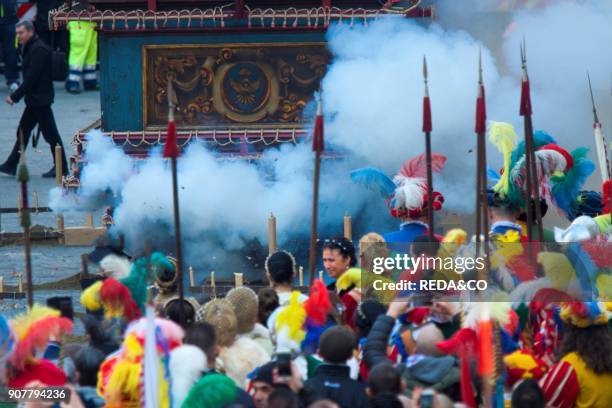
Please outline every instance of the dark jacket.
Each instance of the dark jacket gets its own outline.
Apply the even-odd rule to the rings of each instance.
[[[23,59],[22,63],[23,77],[23,82],[17,90],[11,94],[11,99],[16,103],[25,96],[25,104],[29,107],[41,107],[53,104],[54,94],[51,65],[51,50],[46,44],[35,35],[25,45],[23,49]]]
[[[350,368],[345,365],[336,365],[323,363],[316,368],[314,376],[305,382],[304,386],[304,390],[307,397],[306,405],[320,399],[329,399],[334,401],[339,404],[342,408],[356,408],[367,407],[368,403],[364,385],[350,378]]]
[[[389,362],[387,355],[387,348],[388,340],[395,323],[395,319],[389,316],[381,315],[376,320],[371,329],[364,347],[363,359],[368,370],[380,363],[385,362]]]
[[[416,386],[432,388],[438,391],[443,392],[453,397],[457,396],[459,381],[459,371],[455,357],[450,356],[436,357],[425,356],[421,355],[419,359],[410,364],[403,364],[399,367],[403,379],[410,391]],[[386,353],[387,347],[388,339],[395,324],[395,319],[389,316],[384,315],[378,317],[373,326],[368,336],[367,341],[364,347],[364,362],[369,370],[376,365],[383,362],[390,363]]]

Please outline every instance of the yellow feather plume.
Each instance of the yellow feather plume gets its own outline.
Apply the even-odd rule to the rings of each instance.
[[[80,300],[82,305],[88,310],[93,311],[99,310],[102,306],[100,300],[100,289],[102,285],[103,281],[98,281],[88,287],[82,292]]]
[[[518,140],[518,137],[514,128],[511,124],[503,122],[494,122],[490,122],[489,135],[490,142],[502,153],[503,157],[504,171],[498,182],[493,188],[493,190],[503,196],[508,192],[509,187],[510,165],[512,152],[515,147]]]
[[[292,340],[300,343],[305,338],[305,331],[302,329],[306,320],[306,312],[303,306],[299,301],[299,297],[300,293],[297,291],[293,291],[291,295],[289,304],[280,311],[276,319],[276,332],[279,333],[283,328],[287,330],[287,336]]]
[[[60,312],[54,309],[44,306],[34,304],[30,310],[23,314],[17,316],[11,320],[11,326],[16,336],[17,340],[22,340],[28,333],[32,325],[39,320],[48,317],[60,317]]]
[[[339,277],[336,282],[336,288],[340,290],[345,290],[353,286],[358,289],[361,289],[361,279],[362,277],[361,268],[350,268]]]
[[[104,389],[104,398],[109,403],[121,403],[125,401],[140,401],[140,385],[142,364],[141,359],[144,353],[143,349],[135,335],[131,334],[126,337],[123,344],[123,354],[117,361],[113,368],[108,381]]]
[[[538,263],[541,264],[546,277],[550,280],[554,288],[562,290],[567,288],[572,281],[572,280],[576,278],[576,274],[574,269],[567,257],[563,253],[547,252],[540,252],[538,255]]]

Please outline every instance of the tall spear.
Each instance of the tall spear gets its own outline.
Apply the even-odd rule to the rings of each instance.
[[[173,88],[172,82],[169,78],[167,92],[169,113],[168,111],[168,129],[163,154],[164,158],[170,158],[171,163],[173,194],[174,226],[175,226],[175,248],[177,263],[177,268],[176,272],[177,276],[180,308],[179,312],[181,324],[185,322],[184,310],[183,266],[180,226],[180,217],[177,174],[177,159],[179,155],[179,150],[177,144],[177,140],[176,127],[174,119],[174,112],[177,102],[176,95]]]
[[[21,200],[22,205],[21,212],[21,223],[24,233],[24,251],[25,259],[26,279],[28,306],[32,309],[33,303],[32,274],[31,257],[30,226],[30,219],[28,199],[28,191],[27,184],[29,180],[29,174],[25,160],[25,149],[23,132],[20,126],[18,130],[21,149],[20,162],[17,174],[17,179],[20,184]]]
[[[611,171],[608,156],[606,139],[601,130],[601,124],[599,121],[596,107],[594,99],[590,77],[589,73],[587,71],[587,77],[592,105],[593,117],[594,118],[593,125],[596,148],[596,152],[601,174],[603,183],[611,179]]]
[[[428,235],[430,240],[433,241],[434,237],[434,226],[433,203],[433,187],[432,164],[431,139],[432,123],[431,108],[428,87],[428,74],[426,57],[424,54],[423,61],[424,93],[423,102],[423,125],[422,130],[425,134],[426,165],[427,167],[427,204],[428,226]]]
[[[319,184],[320,172],[321,156],[324,149],[324,130],[321,98],[320,94],[317,103],[317,111],[313,136],[313,141],[312,148],[315,154],[314,167],[313,193],[312,210],[312,216],[309,259],[309,263],[310,285],[312,286],[314,282],[317,259],[317,235],[318,213],[318,206]]]
[[[485,249],[487,256],[487,264],[488,262],[488,233],[489,229],[488,214],[487,180],[486,173],[487,162],[486,155],[486,141],[485,137],[486,131],[486,107],[485,90],[483,80],[482,58],[481,51],[479,51],[479,69],[478,92],[476,107],[475,132],[477,135],[477,165],[476,176],[477,180],[476,201],[476,237],[477,249],[484,236]]]
[[[520,47],[522,66],[522,80],[520,110],[520,114],[524,119],[525,149],[526,171],[526,187],[527,223],[526,221],[528,239],[529,243],[533,241],[533,229],[531,224],[533,219],[531,201],[532,196],[535,203],[536,224],[539,239],[542,240],[543,236],[543,231],[538,180],[537,167],[534,150],[533,139],[532,108],[530,94],[530,83],[527,68],[525,41],[524,38]],[[529,245],[530,258],[533,262],[532,253]]]

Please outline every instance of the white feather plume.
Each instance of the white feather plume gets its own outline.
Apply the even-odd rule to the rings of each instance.
[[[171,378],[171,390],[173,406],[180,407],[192,387],[201,377],[204,371],[208,370],[208,364],[207,357],[201,349],[193,345],[183,344],[170,352],[169,367]]]
[[[409,210],[422,208],[424,204],[424,193],[426,190],[426,180],[419,177],[406,177],[399,174],[394,177],[393,181],[396,185],[394,200],[394,208],[398,209],[400,208],[404,208]]]
[[[125,278],[130,274],[132,264],[127,258],[114,255],[108,255],[99,262],[100,267],[105,275],[112,277],[118,280]]]

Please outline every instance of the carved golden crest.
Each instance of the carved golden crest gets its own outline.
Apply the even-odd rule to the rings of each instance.
[[[324,43],[271,43],[267,44],[203,45],[143,46],[143,87],[144,127],[164,127],[167,122],[167,100],[166,91],[168,82],[172,80],[178,101],[175,119],[178,126],[187,127],[226,127],[236,125],[295,126],[300,124],[302,111],[317,89],[329,63],[330,56]]]

